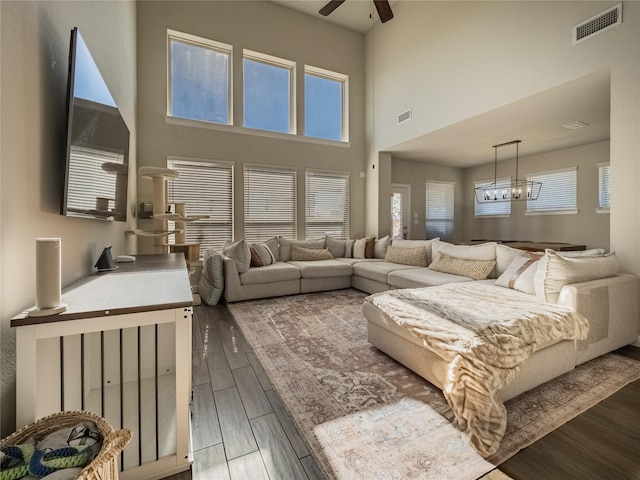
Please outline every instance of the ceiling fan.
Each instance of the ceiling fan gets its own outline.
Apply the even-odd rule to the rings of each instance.
[[[388,0],[373,0],[379,16],[382,23],[385,23],[393,18],[393,13],[390,6]],[[326,5],[319,10],[319,13],[324,16],[328,16],[330,14],[342,4],[346,0],[330,0]]]

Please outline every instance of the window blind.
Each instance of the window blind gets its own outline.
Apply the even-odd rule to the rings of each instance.
[[[474,212],[475,216],[486,216],[511,215],[511,201],[477,202],[476,200],[475,205],[475,210]],[[480,181],[474,183],[474,188],[482,188],[487,185],[495,183],[506,183],[511,182],[511,177],[498,178],[500,179]]]
[[[600,164],[598,166],[599,197],[599,209],[610,209],[610,196],[611,192],[610,175],[610,163]]]
[[[527,200],[527,212],[550,211],[577,210],[577,167],[570,168],[528,175],[526,180],[540,181],[542,185],[539,196],[537,200]]]
[[[306,239],[316,239],[328,235],[339,238],[349,238],[349,183],[350,177],[349,173],[316,171],[308,170],[306,174],[305,185],[305,213]]]
[[[251,165],[244,165],[244,235],[247,242],[263,241],[275,236],[280,236],[291,238],[297,238],[296,213],[296,169]]]
[[[200,243],[201,256],[206,249],[212,247],[220,251],[225,241],[233,239],[233,165],[229,163],[217,162],[209,162],[193,160],[172,158],[167,160],[167,167],[179,171],[179,176],[168,183],[168,191],[169,203],[185,202],[186,215],[209,215],[209,218],[186,223],[186,242]]]
[[[438,237],[444,241],[452,241],[453,236],[454,218],[454,183],[446,182],[426,181],[426,235],[427,239]]]

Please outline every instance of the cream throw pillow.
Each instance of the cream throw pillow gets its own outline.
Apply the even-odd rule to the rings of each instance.
[[[510,264],[502,274],[496,279],[495,284],[504,287],[521,291],[535,296],[535,276],[542,254],[533,254],[529,252],[524,252],[514,258]]]
[[[266,243],[256,243],[249,245],[251,260],[250,267],[261,267],[270,265],[276,261],[274,256],[271,250]]]
[[[327,235],[326,238],[326,247],[331,253],[334,258],[341,258],[346,257],[346,249],[347,239],[340,239],[332,237]]]
[[[496,260],[471,260],[460,258],[450,256],[444,253],[439,253],[431,264],[427,268],[432,270],[450,274],[458,275],[470,278],[474,280],[482,280],[486,279],[496,264]]]
[[[411,248],[404,248],[391,245],[387,249],[385,260],[386,262],[390,262],[398,264],[425,267],[428,265],[427,254],[427,249],[423,246]]]
[[[223,254],[233,260],[236,266],[238,273],[244,273],[250,268],[251,256],[250,250],[248,245],[244,239],[237,242],[226,241],[223,247]]]
[[[389,245],[391,245],[391,239],[389,235],[376,240],[375,241],[373,253],[373,258],[384,259],[386,255]]]
[[[310,249],[302,247],[295,245],[291,246],[291,256],[292,261],[313,261],[330,259],[334,258],[328,249]]]
[[[565,257],[552,250],[547,249],[540,262],[535,278],[536,296],[547,302],[556,303],[563,286],[571,284],[615,276],[619,270],[618,260],[614,252],[604,255],[595,256]]]
[[[427,257],[427,264],[431,263],[432,257],[432,243],[439,241],[439,237],[431,239],[427,240],[408,240],[396,238],[393,239],[391,245],[395,247],[404,248],[412,248],[423,247],[426,249]]]

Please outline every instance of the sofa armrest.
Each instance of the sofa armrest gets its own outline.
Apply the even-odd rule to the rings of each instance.
[[[241,284],[240,277],[235,262],[228,256],[221,254],[223,259],[224,283],[224,297],[226,301],[231,302],[235,301],[240,298]]]
[[[575,310],[584,315],[589,321],[590,327],[588,340],[578,345],[578,364],[583,363],[591,359],[636,341],[638,337],[639,328],[638,317],[638,277],[630,274],[619,274],[615,276],[574,284],[566,285],[562,288],[557,303]]]

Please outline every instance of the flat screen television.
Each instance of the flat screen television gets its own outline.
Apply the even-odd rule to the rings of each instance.
[[[126,221],[129,154],[129,130],[79,30],[75,27],[71,32],[67,94],[67,129],[63,192],[61,214],[67,216],[116,221]]]

